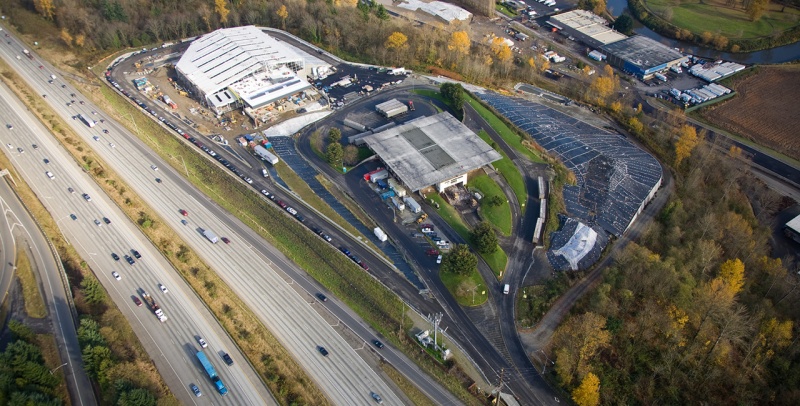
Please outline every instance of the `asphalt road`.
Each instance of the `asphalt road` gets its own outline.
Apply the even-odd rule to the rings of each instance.
[[[0,206],[3,212],[0,228],[3,250],[2,263],[5,268],[12,269],[8,264],[13,263],[14,249],[17,244],[25,244],[28,248],[28,253],[32,269],[37,273],[44,300],[47,305],[50,320],[62,363],[61,367],[69,390],[72,404],[86,406],[98,404],[91,383],[84,369],[80,346],[78,342],[75,323],[67,297],[68,289],[64,284],[66,279],[61,277],[61,270],[49,247],[49,243],[7,182],[0,182]],[[6,96],[3,85],[0,96]],[[4,102],[0,102],[0,108],[7,106]],[[11,254],[10,260],[7,254]]]
[[[105,195],[37,121],[6,91],[1,98],[7,102],[0,106],[0,116],[15,127],[0,129],[5,151],[22,177],[32,188],[56,221],[66,238],[94,271],[102,284],[128,320],[174,394],[183,404],[276,404],[249,364],[240,361],[244,358],[202,303],[158,251]],[[37,68],[41,62],[15,58],[21,48],[12,41],[14,45],[0,44],[0,54],[38,92],[50,86],[48,101],[56,102],[55,109],[71,124],[79,122],[70,119],[63,103],[74,90],[46,83],[51,71],[49,67]],[[202,336],[209,344],[206,352],[230,391],[226,397],[219,397],[196,358],[197,336]],[[127,158],[132,160],[120,164],[143,167],[143,156],[125,154],[116,148],[92,140],[87,126],[78,131],[86,144],[97,148],[99,154],[111,161]],[[130,298],[142,288],[152,295],[170,318],[162,325],[145,305],[139,309]],[[137,249],[143,256],[133,265],[111,259],[111,253],[129,254],[131,249]],[[221,351],[229,352],[237,362],[231,367],[226,367],[219,356],[214,356]],[[188,383],[196,383],[206,395],[198,399],[189,390]],[[169,293],[163,295],[157,287],[161,282],[169,288]],[[139,181],[155,184],[150,176],[142,174]],[[117,271],[121,276],[120,282],[112,278],[111,271]],[[102,217],[107,217],[112,224],[103,224]],[[46,171],[53,173],[54,179],[47,178]],[[87,192],[91,202],[80,196]],[[94,219],[102,221],[100,226],[94,224]],[[71,186],[77,193],[67,192]]]
[[[379,393],[387,404],[401,404],[400,400],[358,354],[320,315],[306,297],[294,294],[279,270],[296,267],[243,224],[211,202],[137,139],[111,120],[91,128],[70,117],[79,113],[98,119],[91,111],[100,111],[88,102],[67,107],[66,102],[73,98],[68,95],[75,92],[68,84],[62,89],[60,80],[48,85],[49,68],[38,69],[39,60],[32,62],[23,57],[14,63],[37,91],[48,95],[47,100],[56,111],[95,152],[115,171],[123,177],[131,188],[170,226],[174,227],[182,240],[213,268],[282,343],[335,404],[372,404],[371,391]],[[198,301],[187,287],[180,283],[181,292],[173,293],[180,280],[176,272],[151,272],[151,281],[141,285],[158,300],[162,299],[163,307],[169,316],[168,326],[176,319],[190,321],[198,316],[173,314],[172,307],[189,300]],[[191,353],[191,348],[195,346],[193,336],[201,333],[214,351],[232,346],[220,346],[221,338],[209,335],[210,327],[193,330],[188,339],[172,339],[182,346],[182,353]],[[236,382],[242,382],[245,378],[234,380],[222,373],[223,381],[234,382],[231,393],[250,394],[249,398],[235,400],[230,393],[224,400],[240,404],[266,403],[267,396],[253,396],[256,392],[235,386]],[[233,240],[230,245],[221,244],[211,245],[199,232],[199,228],[210,229]],[[109,247],[100,257],[109,259],[110,252],[115,251],[120,255],[129,248]],[[189,226],[180,225],[180,208],[189,211]],[[158,282],[170,286],[170,293],[164,296],[156,290]],[[148,253],[130,269],[134,269],[149,258],[161,257],[154,251]],[[316,349],[323,345],[331,354],[324,358]],[[79,218],[97,218],[97,213],[78,213]],[[201,373],[199,363],[190,364],[196,374]],[[140,243],[132,243],[127,247],[144,246],[144,238],[140,237]],[[211,357],[214,364],[221,364],[219,357]],[[168,380],[170,387],[178,389],[179,385]],[[197,380],[205,390],[207,380]],[[164,181],[160,184],[153,181],[157,176]],[[171,268],[165,262],[160,268],[166,270]],[[155,165],[161,169],[155,172],[150,165]],[[151,322],[158,323],[154,316],[150,315]],[[102,128],[109,129],[109,134],[102,133]],[[4,53],[12,54],[3,46]],[[207,322],[213,322],[209,313]],[[230,370],[238,369],[240,363]]]

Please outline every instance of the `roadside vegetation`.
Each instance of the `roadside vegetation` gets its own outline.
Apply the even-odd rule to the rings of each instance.
[[[439,271],[439,275],[443,283],[461,306],[466,306],[481,305],[489,298],[485,295],[481,294],[480,288],[486,289],[486,285],[477,269],[477,257],[472,253],[467,245],[459,244],[455,244],[449,252],[443,255],[442,262]]]
[[[10,339],[0,354],[0,379],[3,383],[0,387],[0,403],[5,404],[34,405],[61,405],[70,404],[64,381],[64,372],[50,373],[51,370],[57,368],[60,361],[58,357],[53,358],[51,351],[54,347],[53,336],[36,334],[27,326],[15,320],[10,320],[7,326],[10,333]]]
[[[513,126],[491,110],[491,108],[485,105],[480,101],[470,95],[466,95],[465,100],[501,137],[509,146],[530,159],[532,162],[541,163],[545,162],[540,151],[534,149],[534,145],[527,137],[522,135],[515,130],[512,130]]]
[[[516,196],[517,201],[520,205],[524,205],[527,200],[527,194],[525,182],[519,170],[510,159],[502,148],[499,148],[495,142],[490,137],[486,131],[482,130],[478,132],[479,137],[493,147],[499,153],[504,157],[500,160],[493,162],[492,165],[503,177]]]
[[[512,229],[512,219],[510,205],[503,191],[497,183],[487,175],[481,175],[473,178],[471,182],[473,187],[479,190],[483,196],[479,203],[479,214],[495,227],[503,236],[510,236]]]
[[[40,291],[38,282],[33,270],[26,251],[23,247],[17,246],[15,272],[21,283],[25,310],[29,317],[40,319],[47,316],[47,311],[44,300]]]

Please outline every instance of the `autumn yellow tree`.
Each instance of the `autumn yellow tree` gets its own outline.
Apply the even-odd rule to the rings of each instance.
[[[52,0],[34,0],[34,7],[37,12],[42,15],[45,19],[49,20],[53,20],[55,8]]]
[[[589,371],[589,362],[601,348],[607,346],[611,339],[611,334],[606,328],[606,318],[593,312],[588,312],[579,316],[571,318],[561,325],[556,332],[553,340],[556,357],[556,370],[564,383],[568,385],[578,376],[585,376]]]
[[[215,0],[215,10],[219,17],[221,24],[224,26],[227,22],[230,11],[228,9],[226,4],[226,0]]]
[[[356,7],[359,1],[360,0],[340,0],[340,4],[347,7]]]
[[[405,49],[408,45],[406,44],[408,39],[406,35],[401,32],[393,32],[387,39],[384,45],[386,49],[393,50],[401,50]]]
[[[725,262],[720,267],[720,272],[719,277],[724,282],[727,293],[731,299],[740,292],[744,284],[744,272],[745,268],[744,264],[740,259],[736,258]]]
[[[578,406],[597,406],[600,401],[600,394],[599,390],[600,384],[599,378],[590,371],[583,379],[578,387],[573,390],[572,394],[572,398]]]
[[[618,114],[621,112],[622,108],[622,104],[618,101],[615,101],[611,103],[610,108],[613,113]]]
[[[631,117],[628,122],[628,125],[631,131],[635,133],[639,133],[640,134],[643,130],[644,126],[641,122],[637,117]]]
[[[679,133],[679,137],[675,145],[675,167],[678,167],[682,161],[690,156],[695,147],[700,143],[695,128],[689,125],[683,125]]]
[[[285,5],[281,5],[281,6],[277,11],[276,13],[279,18],[281,18],[282,24],[282,28],[284,31],[286,26],[285,23],[288,16],[288,13],[287,9]]]
[[[72,47],[73,38],[66,28],[62,28],[61,32],[60,33],[60,37],[68,47]]]
[[[75,45],[79,47],[84,47],[86,38],[85,34],[79,34],[75,36],[74,41]]]
[[[469,54],[471,42],[468,33],[465,31],[457,31],[452,33],[451,38],[448,44],[448,49],[455,52],[458,56],[465,56]]]

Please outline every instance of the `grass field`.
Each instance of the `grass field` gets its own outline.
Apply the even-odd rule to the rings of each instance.
[[[486,290],[486,285],[478,271],[476,270],[469,275],[463,276],[448,272],[439,272],[442,282],[460,305],[465,306],[477,306],[482,304],[488,299],[488,295],[482,295],[481,292]],[[466,280],[471,280],[471,284],[476,287],[473,294],[473,290],[466,290],[461,286]]]
[[[500,135],[507,144],[522,154],[528,157],[531,161],[539,163],[546,163],[538,154],[522,145],[520,137],[505,124],[501,119],[473,98],[468,95],[466,97],[467,103],[476,110],[483,119],[487,121],[492,128]]]
[[[512,228],[511,217],[511,209],[505,195],[499,185],[487,175],[481,175],[471,179],[471,185],[481,191],[483,197],[480,202],[480,212],[483,217],[497,228],[503,236],[507,236],[511,235]],[[490,201],[494,196],[498,196],[504,202],[498,206],[492,205]]]
[[[503,159],[493,162],[492,164],[495,168],[503,177],[512,189],[517,199],[518,203],[524,204],[527,199],[527,195],[526,186],[523,178],[518,169],[508,157],[503,150],[499,148],[495,148],[503,157]],[[485,131],[481,130],[478,134],[481,139],[482,139],[490,145],[494,143]]]
[[[34,318],[44,318],[47,314],[45,304],[39,290],[37,280],[32,269],[30,261],[25,250],[18,246],[16,254],[16,274],[19,279],[22,286],[22,290],[25,310],[28,316]]]
[[[767,37],[784,31],[800,23],[800,10],[789,7],[784,8],[781,13],[782,6],[778,4],[771,4],[767,12],[757,21],[751,21],[745,10],[740,7],[734,8],[727,6],[725,1],[721,0],[644,0],[647,7],[654,14],[659,16],[673,24],[697,34],[707,31],[713,34],[720,34],[731,39]],[[665,18],[669,13],[673,14],[671,18]]]
[[[800,160],[800,139],[796,132],[800,125],[800,110],[797,109],[796,96],[800,90],[800,65],[785,65],[783,66],[761,66],[756,73],[746,76],[741,80],[732,79],[730,86],[739,93],[733,98],[720,104],[700,111],[701,116],[713,124],[758,144],[769,148],[796,160]]]

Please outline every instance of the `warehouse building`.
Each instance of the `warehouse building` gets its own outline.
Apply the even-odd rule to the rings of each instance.
[[[391,118],[398,115],[406,113],[408,110],[408,106],[401,102],[396,99],[392,99],[390,100],[376,105],[376,111],[386,118]]]
[[[608,62],[619,69],[632,74],[644,80],[651,78],[654,74],[680,64],[689,58],[678,51],[662,44],[654,40],[641,35],[637,35],[632,37],[601,46],[600,51],[607,55]]]
[[[397,7],[413,11],[421,11],[439,19],[445,23],[449,24],[458,23],[471,23],[473,15],[470,12],[458,6],[440,1],[406,0],[396,5]]]
[[[445,111],[434,116],[422,117],[377,133],[365,136],[362,140],[385,164],[388,169],[413,192],[432,186],[440,192],[450,186],[467,183],[467,174],[502,158],[500,154],[454,117]]]
[[[784,225],[784,231],[785,235],[796,242],[800,243],[800,215],[798,215]]]
[[[256,109],[266,106],[278,100],[301,92],[311,87],[305,79],[304,58],[295,51],[253,26],[245,26],[233,28],[220,29],[194,40],[175,66],[181,84],[192,91],[207,107],[219,114],[239,108]]]
[[[549,17],[547,24],[560,31],[563,35],[573,37],[579,41],[595,48],[626,39],[627,37],[608,26],[605,19],[589,11],[577,9]]]

